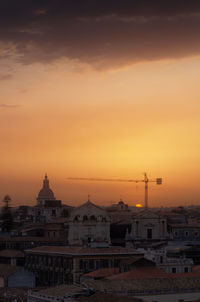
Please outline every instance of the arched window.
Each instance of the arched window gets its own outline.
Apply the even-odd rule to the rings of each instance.
[[[78,215],[77,214],[74,218],[75,223],[77,221],[79,221],[80,216]]]
[[[90,217],[91,222],[92,221],[96,221],[96,217],[93,215],[91,216]]]
[[[87,215],[84,215],[83,217],[83,221],[88,221],[88,219]]]

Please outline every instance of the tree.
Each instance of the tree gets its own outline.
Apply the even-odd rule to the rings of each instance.
[[[9,204],[11,200],[10,196],[8,195],[6,195],[3,200],[4,206],[3,205],[1,215],[2,225],[1,223],[2,231],[4,232],[8,232],[12,230],[13,226],[13,218],[11,210]]]

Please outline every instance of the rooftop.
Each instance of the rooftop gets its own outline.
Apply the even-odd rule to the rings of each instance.
[[[83,294],[86,293],[86,288],[80,285],[68,285],[64,284],[59,286],[54,287],[50,287],[46,289],[42,290],[38,292],[34,291],[31,292],[31,294],[42,295],[46,295],[55,297],[63,299],[61,298],[65,297],[68,294],[78,294],[78,297],[76,297],[76,301],[83,302],[103,302],[101,301],[108,302],[142,302],[143,300],[137,298],[124,296],[120,296],[112,294],[99,293],[95,293],[89,296]]]
[[[111,280],[107,278],[107,279],[96,280],[92,279],[85,279],[85,283],[91,288],[95,288],[97,291],[119,293],[125,294],[129,293],[134,294],[140,293],[153,294],[158,293],[185,292],[183,291],[190,292],[197,291],[200,287],[200,276],[190,276],[188,272],[183,275],[177,274],[173,274],[174,276],[170,276],[171,274],[166,274],[166,277],[142,278],[138,278],[119,280],[115,279]]]
[[[40,290],[39,293],[48,295],[52,296],[63,297],[67,294],[65,293],[75,293],[83,291],[83,286],[79,285],[67,284],[63,284],[58,286],[53,287],[49,287],[45,289]]]
[[[116,268],[104,268],[93,271],[84,275],[84,277],[95,278],[102,278],[114,275],[115,274],[119,274],[119,269],[118,267]]]
[[[0,236],[0,242],[8,242],[6,241],[17,242],[47,242],[53,241],[55,242],[62,241],[60,238],[59,240],[56,238],[52,238],[50,239],[46,237],[42,237],[38,236],[39,237],[25,236],[18,236],[14,237],[14,236],[7,235],[5,236]],[[63,239],[64,241],[64,238]]]
[[[139,298],[125,296],[121,296],[114,294],[96,293],[88,297],[86,296],[81,296],[77,298],[77,301],[82,302],[103,302],[101,301],[108,302],[140,302],[145,301]]]
[[[116,246],[99,248],[81,247],[58,246],[57,246],[40,246],[42,247],[38,247],[31,249],[26,250],[26,252],[36,253],[41,254],[39,253],[52,254],[61,254],[65,255],[65,254],[77,256],[84,255],[137,255],[141,254],[138,251],[131,249]]]
[[[62,229],[62,225],[57,223],[52,223],[54,222],[50,223],[49,223],[44,226],[44,230],[61,230]]]
[[[179,223],[181,224],[169,224],[170,227],[177,228],[200,228],[200,224],[197,223],[193,224],[185,224]]]
[[[130,271],[129,271],[111,276],[108,276],[107,279],[112,280],[121,280],[134,279],[151,278],[155,278],[166,277],[167,274],[162,270],[155,267],[143,267],[139,268],[135,268]]]
[[[4,249],[6,250],[1,250],[0,253],[0,257],[11,258],[20,258],[24,257],[24,253],[18,250],[12,249]]]

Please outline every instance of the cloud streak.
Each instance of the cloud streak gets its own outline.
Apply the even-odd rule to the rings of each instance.
[[[17,60],[26,64],[37,62],[48,63],[58,59],[65,58],[90,64],[98,68],[119,67],[128,64],[132,64],[137,62],[170,58],[178,58],[200,54],[200,2],[196,0],[162,0],[143,0],[139,1],[133,0],[98,1],[92,0],[81,1],[55,0],[44,1],[22,0],[18,3],[11,0],[3,0],[0,4],[0,27],[5,29],[0,31],[0,40],[3,45],[8,45],[7,50],[1,57],[16,55]]]
[[[21,106],[19,105],[11,105],[3,103],[1,105],[0,103],[0,108],[4,108],[9,109],[19,108]]]

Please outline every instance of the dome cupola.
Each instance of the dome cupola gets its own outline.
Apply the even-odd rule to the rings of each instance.
[[[42,188],[39,192],[37,199],[38,205],[44,205],[46,200],[55,200],[54,194],[52,190],[50,189],[49,184],[49,180],[47,176],[47,174],[45,174],[45,177],[43,181],[43,186]]]

